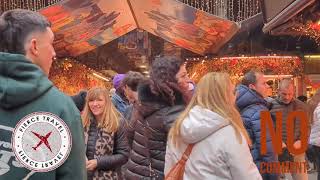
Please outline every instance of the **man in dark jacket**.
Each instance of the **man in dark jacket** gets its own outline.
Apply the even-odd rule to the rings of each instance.
[[[129,122],[131,115],[133,111],[134,106],[138,103],[138,95],[137,88],[138,90],[138,85],[145,80],[145,78],[141,73],[132,71],[129,71],[125,76],[121,83],[122,83],[122,85],[124,93],[128,100],[130,104],[126,109],[124,113],[124,118]]]
[[[123,116],[125,111],[128,106],[128,104],[126,100],[125,99],[122,85],[122,81],[125,76],[125,74],[118,74],[113,77],[113,85],[116,90],[114,94],[112,94],[111,99],[111,100],[113,104],[119,112],[120,112]]]
[[[261,154],[261,120],[260,111],[268,111],[268,104],[264,98],[267,97],[267,92],[268,86],[266,80],[261,72],[253,71],[253,70],[245,74],[241,84],[237,88],[237,94],[236,105],[238,106],[242,119],[250,137],[252,141],[252,147],[251,152],[253,159],[259,170],[260,170],[260,164],[263,162],[277,162],[277,157],[273,149],[271,139],[267,133],[267,153],[264,155]],[[274,180],[277,179],[277,175],[273,174],[262,174],[263,179],[270,179]]]
[[[291,79],[284,79],[279,82],[278,96],[276,99],[272,99],[271,104],[272,102],[272,107],[271,112],[275,118],[276,112],[282,112],[282,135],[283,147],[286,148],[287,140],[287,123],[288,117],[290,112],[299,111],[303,112],[308,113],[308,110],[306,104],[297,99],[294,98],[294,85]],[[305,153],[292,157],[291,156],[288,151],[284,151],[284,153],[279,156],[279,161],[284,162],[286,161],[305,162]],[[294,145],[297,149],[301,147],[300,134],[300,120],[296,120],[294,123],[294,138],[295,142]],[[306,173],[293,173],[292,175],[294,180],[299,179],[307,179],[308,174],[304,171]],[[309,122],[306,123],[309,124]]]
[[[55,54],[53,46],[54,35],[46,18],[36,12],[25,10],[11,10],[3,13],[0,17],[0,179],[21,180],[21,179],[40,180],[52,180],[56,179],[65,180],[70,180],[74,179],[79,180],[86,179],[85,158],[85,150],[83,129],[79,112],[69,96],[65,95],[57,89],[47,77]],[[57,168],[48,172],[39,172],[31,171],[24,167],[17,160],[14,155],[11,139],[14,129],[18,122],[24,117],[35,112],[46,112],[54,114],[62,119],[69,129],[72,139],[72,145],[70,153],[66,160]],[[55,150],[54,146],[58,144],[58,139],[52,141],[48,136],[49,143],[46,142],[38,147],[37,152],[33,152],[30,145],[26,146],[34,153],[38,153],[40,157],[47,146],[51,141],[52,152]],[[31,142],[40,140],[32,136]]]
[[[145,80],[145,78],[141,73],[132,71],[129,71],[125,76],[121,83],[121,85],[125,95],[127,98],[130,104],[126,109],[123,114],[123,117],[126,122],[127,128],[130,123],[134,109],[138,107],[136,106],[139,106],[138,97],[138,88],[139,84]],[[122,171],[125,172],[127,171],[127,168],[125,164],[123,167],[122,165]],[[133,139],[131,137],[129,144],[130,148],[131,147]]]

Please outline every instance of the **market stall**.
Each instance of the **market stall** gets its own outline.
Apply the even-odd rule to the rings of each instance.
[[[213,72],[218,71],[226,72],[230,74],[235,83],[239,83],[245,73],[251,69],[257,69],[261,71],[265,74],[269,84],[271,88],[270,91],[269,96],[275,96],[277,92],[278,85],[280,80],[284,78],[293,78],[295,83],[296,89],[296,96],[301,94],[299,91],[301,84],[299,80],[303,74],[303,64],[300,58],[296,56],[279,56],[273,55],[271,56],[252,56],[230,57],[211,58],[207,57],[203,58],[187,58],[187,67],[190,77],[196,82],[204,75],[209,72]]]

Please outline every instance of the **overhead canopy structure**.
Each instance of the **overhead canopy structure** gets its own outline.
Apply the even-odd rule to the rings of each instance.
[[[276,0],[262,0],[262,11],[264,16],[265,24],[263,28],[263,32],[268,32],[280,25],[283,24],[289,20],[294,16],[296,15],[305,8],[314,2],[314,0],[280,0],[282,1]]]
[[[172,0],[159,0],[155,1],[145,0],[106,0],[102,1],[76,0],[66,0],[60,2],[53,6],[40,10],[52,23],[52,28],[56,35],[55,45],[58,55],[63,56],[67,55],[72,56],[76,56],[96,48],[113,40],[137,28],[143,29],[168,41],[189,50],[199,54],[216,53],[240,28],[237,23],[196,9],[178,1]]]
[[[262,0],[262,10],[264,18],[265,24],[263,28],[263,32],[272,34],[273,35],[306,35],[311,34],[307,32],[308,28],[314,29],[308,26],[315,24],[319,24],[320,16],[319,1],[313,0],[280,0],[282,1],[276,0]]]
[[[11,0],[12,3],[0,3],[2,11],[17,8],[22,8],[34,10],[38,10],[50,19],[53,25],[53,29],[56,35],[55,47],[59,56],[77,56],[109,42],[137,28],[145,30],[181,47],[189,50],[200,55],[217,53],[231,38],[251,29],[261,22],[261,17],[259,4],[259,0],[151,0],[68,0]]]

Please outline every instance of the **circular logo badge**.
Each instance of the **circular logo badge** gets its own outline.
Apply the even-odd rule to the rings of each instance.
[[[70,153],[72,141],[70,131],[64,121],[57,116],[51,113],[45,112],[37,112],[28,115],[21,119],[15,128],[12,137],[12,143],[13,151],[18,161],[27,168],[34,171],[41,172],[46,172],[51,171],[55,169],[64,163]]]

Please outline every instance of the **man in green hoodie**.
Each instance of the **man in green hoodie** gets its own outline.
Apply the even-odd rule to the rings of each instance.
[[[83,129],[79,112],[69,96],[65,95],[57,89],[47,77],[53,60],[56,54],[53,47],[54,35],[46,18],[38,13],[26,10],[17,9],[5,12],[0,17],[0,180],[4,179],[13,180],[17,179],[48,180],[58,179],[73,180],[71,179],[81,180],[86,179],[85,156],[85,150]],[[62,165],[52,171],[44,172],[31,171],[24,167],[15,157],[13,150],[11,139],[15,127],[22,118],[34,112],[46,112],[54,114],[63,120],[70,130],[72,141],[72,147],[69,155]],[[47,148],[43,145],[37,149]],[[57,142],[51,140],[54,146]]]

